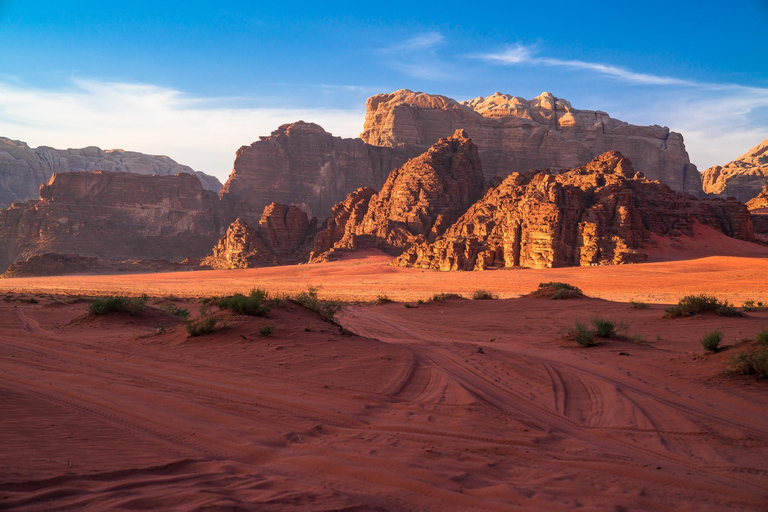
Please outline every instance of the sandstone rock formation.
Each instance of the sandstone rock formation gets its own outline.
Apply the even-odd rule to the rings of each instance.
[[[274,201],[297,205],[310,216],[327,218],[335,204],[341,201],[350,193],[363,186],[381,187],[391,170],[405,162],[409,156],[416,156],[420,151],[369,146],[359,139],[345,139],[331,135],[316,124],[301,121],[281,126],[270,135],[238,150],[231,175],[221,191],[221,197],[229,206],[232,212],[250,224],[254,224],[258,221],[265,206]]]
[[[55,173],[47,183],[40,188],[40,199],[19,203],[0,211],[0,269],[4,269],[15,261],[23,261],[34,255],[52,253],[116,260],[136,259],[180,261],[188,257],[197,258],[203,257],[220,236],[228,220],[215,192],[203,189],[200,180],[193,175],[185,173],[172,176],[154,176],[117,172],[75,172]]]
[[[0,208],[4,208],[15,202],[36,198],[40,186],[48,181],[53,173],[101,170],[127,172],[148,175],[174,175],[180,173],[196,174],[205,189],[218,192],[221,187],[220,183],[215,177],[193,171],[190,167],[179,164],[166,156],[156,156],[121,150],[105,150],[95,147],[61,150],[43,146],[35,148],[31,148],[23,142],[0,137]]]
[[[747,208],[752,212],[768,213],[768,190],[764,190],[753,198],[746,202]]]
[[[362,187],[348,195],[345,200],[332,207],[331,217],[327,219],[314,239],[309,261],[314,262],[325,261],[329,259],[334,247],[339,244],[345,236],[351,237],[352,233],[346,229],[349,224],[351,232],[353,226],[357,226],[361,224],[367,211],[371,198],[375,196],[376,191],[369,187]]]
[[[250,227],[246,222],[239,218],[229,226],[226,233],[214,248],[211,255],[203,259],[201,264],[218,269],[248,268],[282,264],[294,264],[306,261],[311,241],[317,230],[317,222],[315,218],[310,222],[304,212],[296,206],[271,203],[264,210],[256,229]]]
[[[618,264],[644,261],[646,256],[642,249],[653,233],[660,235],[692,235],[694,223],[698,222],[715,228],[732,237],[744,240],[754,240],[752,221],[745,205],[733,199],[698,200],[675,192],[662,183],[645,179],[642,174],[635,171],[630,161],[617,152],[606,152],[585,166],[559,174],[546,171],[530,174],[513,173],[475,204],[442,236],[433,242],[413,245],[396,260],[397,265],[446,270],[467,270],[516,267],[542,268],[577,265]]]
[[[543,168],[560,169],[572,168],[585,164],[605,151],[616,150],[628,157],[648,178],[662,181],[675,190],[699,195],[701,191],[700,176],[695,166],[690,163],[681,135],[661,126],[635,126],[612,118],[604,112],[575,109],[566,101],[546,92],[531,100],[499,93],[459,103],[450,98],[405,90],[400,90],[390,94],[379,94],[368,99],[364,130],[360,137],[368,144],[395,148],[415,146],[423,148],[463,127],[478,147],[487,180],[496,175],[504,177],[513,172],[525,172]]]
[[[759,195],[753,198],[745,204],[750,211],[754,227],[756,238],[763,242],[768,242],[768,190],[763,190]]]
[[[768,138],[735,160],[723,166],[713,166],[702,173],[702,185],[704,193],[735,197],[745,203],[757,195],[768,187]]]
[[[335,248],[352,249],[375,247],[398,252],[414,243],[433,240],[443,233],[467,208],[482,196],[484,185],[482,168],[476,147],[463,130],[457,130],[452,136],[441,139],[423,154],[410,160],[403,166],[392,171],[380,191],[368,199],[365,189],[357,191],[335,209],[341,220],[333,219],[329,224],[333,231],[323,236],[323,240],[338,238],[340,224],[344,224],[344,233],[341,239],[335,243]],[[359,216],[366,202],[368,206],[364,216]],[[356,215],[345,215],[351,209]]]

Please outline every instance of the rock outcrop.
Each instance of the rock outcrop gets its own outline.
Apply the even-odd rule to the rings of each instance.
[[[348,194],[363,186],[380,187],[386,179],[390,171],[405,162],[409,156],[415,156],[419,151],[400,148],[377,147],[366,144],[361,139],[347,139],[335,137],[316,124],[300,121],[281,126],[269,136],[263,137],[249,146],[243,146],[237,152],[233,170],[221,192],[221,196],[235,214],[250,224],[255,224],[259,219],[263,208],[274,201],[298,206],[310,216],[325,218],[329,216],[333,206],[344,199]]]
[[[232,269],[291,264],[306,262],[312,240],[317,231],[317,219],[309,220],[304,212],[296,206],[272,203],[265,208],[255,229],[251,227],[241,218],[236,219],[228,228],[226,233],[213,249],[212,254],[203,259],[202,265],[220,269]]]
[[[539,268],[581,265],[623,264],[644,261],[646,256],[642,249],[653,233],[664,236],[692,235],[695,222],[713,227],[729,236],[744,240],[754,240],[752,221],[745,205],[733,199],[698,200],[676,192],[658,181],[650,181],[634,169],[630,161],[617,152],[607,152],[586,165],[560,174],[544,171],[533,174],[513,173],[476,203],[442,236],[433,242],[414,245],[396,259],[397,265],[446,270],[473,270],[516,267]]]
[[[756,238],[763,242],[768,242],[768,190],[763,190],[760,194],[748,201],[746,205],[751,214],[755,232]]]
[[[752,212],[768,213],[768,190],[764,190],[748,201],[746,203],[747,208]]]
[[[347,196],[347,198],[333,207],[331,215],[325,222],[314,239],[312,251],[309,258],[310,262],[326,261],[330,258],[335,246],[339,245],[345,236],[352,237],[352,228],[361,224],[367,212],[371,198],[375,196],[376,191],[369,187],[362,187]]]
[[[705,193],[733,197],[745,202],[750,200],[768,187],[768,138],[735,160],[723,166],[713,166],[702,173],[702,188]]]
[[[389,147],[425,147],[463,127],[478,147],[487,180],[496,175],[504,177],[513,172],[527,172],[543,168],[566,169],[584,165],[605,151],[616,150],[628,157],[648,178],[662,181],[673,189],[697,195],[701,194],[701,181],[696,167],[690,163],[681,135],[661,126],[636,126],[612,118],[604,112],[575,109],[566,101],[546,92],[531,100],[500,93],[463,102],[444,97],[406,90],[400,90],[390,94],[379,94],[368,99],[364,130],[360,137],[368,144]]]
[[[340,233],[339,226],[344,225],[344,234],[333,246],[337,249],[355,249],[375,247],[399,253],[405,248],[415,243],[434,240],[446,230],[472,204],[482,196],[484,185],[482,168],[476,147],[463,130],[457,130],[452,136],[441,139],[423,154],[408,161],[401,167],[392,171],[380,191],[368,199],[367,188],[354,193],[334,209],[342,218],[330,220],[331,232],[322,236],[323,240],[337,238]],[[361,216],[362,209],[367,202],[367,211]],[[347,215],[350,210],[356,214]]]
[[[222,185],[215,177],[194,171],[190,167],[179,164],[166,156],[157,156],[122,150],[105,150],[95,147],[61,150],[44,146],[32,148],[23,142],[0,137],[0,208],[8,207],[11,203],[36,198],[41,185],[47,182],[54,173],[101,170],[133,173],[147,175],[174,175],[180,173],[187,173],[197,176],[204,188],[218,193]]]
[[[170,176],[154,176],[117,172],[74,172],[55,173],[46,185],[40,186],[39,199],[14,204],[8,209],[0,210],[0,270],[17,261],[24,261],[35,255],[53,253],[111,260],[140,259],[145,260],[176,260],[203,257],[220,236],[228,220],[215,192],[204,189],[196,176],[186,173]]]

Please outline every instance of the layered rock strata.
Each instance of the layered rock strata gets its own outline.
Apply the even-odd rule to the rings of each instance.
[[[693,235],[693,226],[697,222],[714,228],[732,237],[744,240],[754,240],[753,224],[744,204],[732,199],[700,200],[675,192],[661,182],[648,180],[640,173],[635,171],[630,161],[617,152],[607,152],[585,166],[558,174],[546,171],[529,174],[513,173],[469,209],[445,234],[434,241],[412,246],[394,261],[397,265],[444,270],[475,270],[516,267],[539,268],[581,265],[621,264],[645,261],[647,257],[643,250],[653,233],[664,236]]]
[[[478,147],[487,180],[496,175],[504,177],[513,172],[526,172],[541,168],[566,169],[584,165],[605,151],[616,150],[628,157],[648,178],[662,181],[673,189],[697,195],[701,194],[701,181],[696,167],[690,163],[681,135],[661,126],[638,126],[614,119],[604,112],[574,109],[569,102],[546,92],[531,100],[500,93],[461,102],[446,97],[405,90],[373,96],[367,100],[364,130],[360,137],[368,144],[395,148],[412,146],[425,148],[462,127]]]
[[[174,175],[180,173],[187,173],[197,176],[204,188],[218,193],[222,185],[215,177],[194,171],[186,165],[182,165],[167,157],[120,150],[105,150],[95,147],[62,150],[44,146],[33,148],[23,142],[0,137],[0,208],[8,207],[11,203],[36,198],[40,186],[48,181],[54,173],[101,170],[149,175]]]
[[[734,197],[744,202],[748,201],[756,196],[768,187],[768,138],[735,160],[723,166],[713,166],[702,173],[702,185],[704,193]]]
[[[39,199],[15,204],[0,212],[0,269],[4,269],[15,261],[23,261],[34,255],[52,253],[116,260],[136,259],[181,261],[186,258],[202,258],[220,236],[228,219],[215,192],[204,189],[196,176],[186,173],[170,176],[154,176],[117,172],[74,172],[55,173],[46,185],[40,186]]]

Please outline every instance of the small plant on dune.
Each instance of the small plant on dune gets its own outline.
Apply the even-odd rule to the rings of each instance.
[[[553,300],[561,300],[565,299],[583,297],[583,293],[579,288],[567,283],[557,282],[544,282],[539,284],[538,289],[528,295],[528,296],[539,297],[547,297]]]
[[[266,325],[259,328],[259,332],[260,336],[265,337],[266,337],[272,334],[275,328],[271,325]]]
[[[404,307],[407,308],[417,308],[417,306],[412,304],[406,303],[404,303]]]
[[[571,332],[571,334],[579,345],[583,347],[590,347],[598,345],[598,343],[595,339],[595,333],[589,329],[585,323],[577,321],[574,328]]]
[[[742,310],[749,312],[760,311],[768,308],[763,302],[756,302],[753,300],[745,300],[742,306]]]
[[[640,301],[636,301],[632,300],[631,302],[630,300],[630,307],[633,309],[648,309],[649,305],[645,303]]]
[[[768,379],[768,348],[762,348],[753,352],[742,352],[732,355],[729,364],[729,373],[733,374],[750,375],[754,375],[759,379]]]
[[[425,304],[425,301],[422,299],[418,299],[417,302],[418,306],[419,305]]]
[[[456,293],[437,293],[439,294],[435,294],[431,297],[430,297],[429,301],[434,302],[439,302],[450,299],[457,298],[461,298],[461,295],[460,295]]]
[[[762,344],[767,345],[768,345],[768,329],[763,329],[763,330],[756,334],[755,337],[755,341]]]
[[[489,300],[497,298],[496,296],[489,291],[481,289],[478,289],[473,293],[472,298],[474,300]]]
[[[591,321],[594,328],[594,333],[597,337],[604,338],[613,338],[616,334],[616,326],[614,322],[597,317],[591,319]]]
[[[323,300],[318,297],[319,287],[310,286],[307,291],[302,292],[293,298],[294,301],[309,309],[318,313],[327,322],[335,323],[335,315],[342,308],[342,303],[338,301],[327,300]]]
[[[703,294],[691,295],[683,297],[676,305],[666,309],[665,317],[670,318],[676,318],[695,315],[706,312],[711,311],[721,316],[743,316],[743,313],[739,311],[726,301],[721,301],[715,297]]]
[[[231,310],[235,315],[258,316],[265,316],[270,310],[268,303],[269,299],[267,292],[263,290],[254,288],[248,296],[239,293],[218,299],[215,303],[221,309]]]
[[[716,330],[709,332],[705,333],[700,340],[700,342],[705,349],[706,350],[714,353],[718,351],[720,347],[719,346],[722,341],[724,336],[722,331]]]
[[[89,313],[92,315],[103,315],[115,312],[122,312],[127,313],[133,316],[139,316],[143,314],[146,305],[146,301],[143,297],[135,298],[113,295],[106,297],[98,298],[89,304]]]
[[[378,295],[376,299],[376,303],[377,305],[381,305],[393,302],[388,296],[381,294],[383,295]]]
[[[215,332],[226,327],[226,326],[217,315],[208,316],[202,317],[196,320],[191,320],[186,323],[186,328],[190,337],[196,337]]]
[[[161,310],[179,318],[186,320],[190,317],[190,313],[187,309],[179,307],[171,303],[167,303],[160,306]]]

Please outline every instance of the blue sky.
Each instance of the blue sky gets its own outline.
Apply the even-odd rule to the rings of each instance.
[[[186,2],[64,2],[0,0],[0,134],[36,145],[71,147],[95,145],[163,154],[225,180],[237,148],[273,131],[279,124],[300,119],[317,122],[338,136],[356,136],[362,129],[365,99],[372,94],[406,88],[466,99],[499,91],[530,98],[545,90],[569,100],[575,108],[598,109],[631,123],[667,125],[683,134],[693,162],[701,168],[728,161],[768,137],[768,68],[764,56],[768,43],[768,0],[732,0],[724,7],[723,2],[594,2],[586,6],[576,2],[474,4],[466,2],[363,3],[237,2],[200,3]]]

